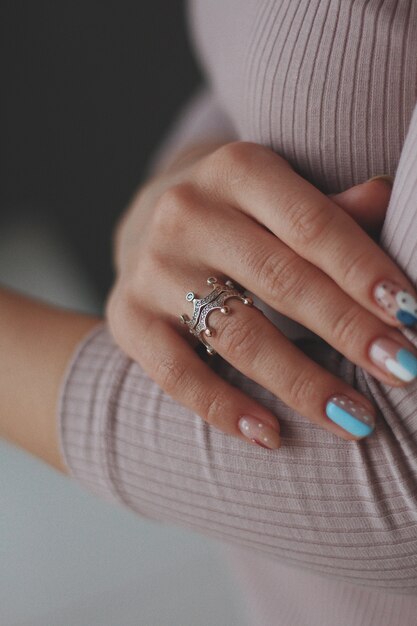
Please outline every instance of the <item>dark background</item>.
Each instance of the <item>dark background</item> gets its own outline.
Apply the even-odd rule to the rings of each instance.
[[[126,0],[110,2],[95,0],[2,1],[0,9],[1,72],[0,165],[0,210],[3,216],[8,212],[34,211],[58,222],[78,254],[102,298],[107,294],[113,279],[111,256],[111,235],[115,222],[144,176],[145,167],[152,152],[163,137],[181,105],[201,79],[190,48],[183,3],[179,0]]]

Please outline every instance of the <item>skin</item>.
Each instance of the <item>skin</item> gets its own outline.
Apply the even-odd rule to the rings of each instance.
[[[237,426],[240,415],[251,415],[280,432],[276,418],[259,404],[222,380],[195,352],[196,340],[178,322],[179,314],[193,311],[183,297],[191,289],[202,297],[209,292],[206,277],[231,278],[283,314],[303,324],[382,382],[398,387],[404,384],[375,365],[368,356],[369,347],[377,337],[389,337],[414,353],[414,349],[398,329],[400,323],[390,318],[372,298],[373,287],[382,280],[391,280],[414,294],[412,285],[363,228],[373,231],[388,203],[390,188],[382,181],[360,185],[343,194],[328,198],[296,173],[285,160],[267,148],[246,141],[199,146],[184,153],[138,191],[115,233],[115,266],[117,278],[107,302],[106,313],[114,340],[171,396],[220,430],[243,439]],[[366,398],[314,362],[284,336],[255,307],[245,307],[234,300],[232,315],[223,316],[218,310],[210,314],[210,326],[216,331],[210,342],[216,352],[244,374],[262,385],[304,416],[344,439],[357,439],[325,417],[326,400],[334,394],[344,394],[364,405],[375,416],[374,409]]]
[[[233,275],[232,267],[220,268],[210,262],[225,246],[217,247],[216,240],[201,233],[201,219],[213,218],[213,223],[223,225],[221,212],[228,208],[225,195],[243,184],[240,166],[249,167],[247,145],[244,154],[234,147],[232,151],[222,150],[219,144],[206,144],[184,153],[168,168],[141,188],[120,221],[114,235],[114,252],[117,279],[108,299],[106,313],[115,339],[166,391],[218,428],[247,442],[235,424],[240,413],[259,415],[279,428],[276,417],[252,399],[219,378],[193,350],[199,343],[183,330],[173,312],[182,312],[185,306],[181,295],[192,286],[203,285],[208,273],[220,274],[222,269]],[[59,471],[68,473],[58,445],[57,420],[57,404],[64,373],[79,342],[102,319],[58,308],[4,288],[0,288],[0,436],[44,461]],[[374,232],[382,225],[391,189],[382,181],[375,181],[327,199],[310,185],[303,187],[306,202],[319,200],[334,211],[338,202],[351,222]],[[291,374],[291,361],[306,367],[320,392],[329,381],[333,393],[346,391],[347,385],[313,363],[277,332],[257,310],[239,304],[239,315],[250,311],[261,341],[264,334],[271,341]],[[370,326],[375,325],[386,333],[398,333],[362,294],[346,288],[350,295],[335,285],[333,297],[350,298],[351,306],[358,306]],[[252,372],[243,352],[231,355],[221,346],[225,317],[211,316],[220,332],[216,348],[225,358],[256,379],[260,373]],[[279,244],[278,239],[242,210],[233,207],[233,237],[237,238],[237,217],[265,241]],[[282,181],[297,175],[278,156],[268,174]],[[408,288],[410,284],[391,261],[375,246],[388,275]],[[334,424],[326,424],[324,418],[307,409],[304,414],[343,438],[352,438]],[[277,386],[275,381],[264,380],[265,385],[286,396],[288,403],[294,403],[291,393]],[[251,175],[253,182],[259,175],[255,161],[244,176]],[[161,296],[169,294],[169,310],[164,308]],[[213,251],[204,247],[204,237],[213,244]],[[370,237],[365,237],[366,246],[375,245]],[[348,387],[351,398],[360,395]],[[254,192],[260,194],[262,186],[258,183]],[[272,350],[268,358],[277,361]],[[196,249],[189,244],[194,238]],[[261,157],[265,168],[265,153]],[[304,409],[302,397],[298,401]],[[239,367],[241,358],[245,367]]]
[[[57,404],[61,381],[74,349],[83,336],[99,322],[100,318],[80,314],[51,306],[8,289],[0,288],[0,349],[2,357],[0,361],[0,437],[25,450],[61,472],[65,474],[67,470],[59,449],[57,427]]]

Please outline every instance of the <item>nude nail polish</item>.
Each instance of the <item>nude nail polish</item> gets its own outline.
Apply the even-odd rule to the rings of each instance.
[[[239,418],[238,426],[243,435],[255,443],[264,448],[271,449],[278,449],[280,446],[280,438],[278,432],[269,426],[263,423],[260,419],[253,416],[244,415]]]
[[[414,354],[392,339],[386,338],[379,338],[371,344],[369,352],[370,359],[383,370],[391,374],[399,380],[405,382],[409,382],[413,380],[417,377],[417,358]]]
[[[363,405],[357,401],[354,401],[344,394],[338,394],[331,397],[326,404],[326,415],[335,423],[340,426],[348,432],[358,437],[364,437],[372,433],[375,427],[375,419],[369,410]]]
[[[373,293],[376,301],[391,317],[398,320],[405,326],[414,326],[417,322],[417,301],[415,297],[407,291],[403,289],[398,285],[390,281],[382,281],[376,285]]]

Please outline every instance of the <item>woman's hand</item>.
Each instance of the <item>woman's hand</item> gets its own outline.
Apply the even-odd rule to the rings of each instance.
[[[385,212],[391,190],[384,182],[366,183],[330,199],[298,175],[284,159],[265,147],[244,141],[223,145],[206,145],[184,154],[170,168],[149,181],[137,195],[118,226],[115,238],[115,261],[117,277],[106,306],[106,314],[114,340],[172,397],[224,432],[269,448],[279,448],[279,424],[267,409],[219,377],[193,350],[199,343],[179,321],[180,314],[192,314],[192,309],[184,294],[193,290],[200,298],[209,293],[206,277],[229,278],[247,289],[276,310],[307,327],[348,358],[387,385],[403,385],[417,375],[415,350],[396,327],[416,322],[417,306],[412,286],[399,269],[359,225],[367,197],[372,218],[362,220],[371,230]],[[211,312],[209,325],[215,330],[209,344],[229,363],[315,423],[346,439],[358,439],[372,432],[376,413],[369,401],[351,387],[310,359],[279,331],[259,310],[232,299],[227,302],[231,315]]]

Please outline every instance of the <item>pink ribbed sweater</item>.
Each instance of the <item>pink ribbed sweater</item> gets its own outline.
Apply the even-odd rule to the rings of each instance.
[[[225,378],[266,404],[280,419],[283,446],[277,452],[254,448],[213,428],[174,401],[116,346],[103,322],[77,346],[62,383],[58,415],[61,449],[70,474],[88,489],[153,520],[179,524],[218,539],[224,543],[245,589],[253,626],[417,626],[417,382],[401,389],[386,387],[316,338],[304,344],[308,353],[371,398],[380,411],[375,433],[359,442],[346,442],[305,419],[224,362],[213,365]],[[206,86],[190,101],[150,167],[155,171],[185,145],[209,138],[252,140],[272,147],[324,193],[336,192],[381,173],[395,174],[395,183],[380,243],[417,285],[417,4],[411,0],[192,0],[188,3],[191,30],[196,51],[206,75]],[[309,332],[256,301],[268,317],[291,337],[312,337]],[[417,331],[407,329],[406,334],[417,347]]]

